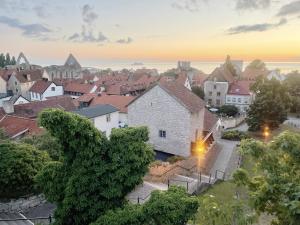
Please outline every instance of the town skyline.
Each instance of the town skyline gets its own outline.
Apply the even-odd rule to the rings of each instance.
[[[13,55],[18,55],[20,50],[30,57],[31,61],[41,64],[61,64],[69,53],[73,53],[85,64],[90,61],[89,66],[101,61],[175,61],[179,60],[200,61],[222,61],[228,55],[235,59],[241,59],[247,61],[259,58],[265,61],[296,62],[300,60],[299,29],[300,1],[290,0],[275,1],[267,0],[229,0],[221,3],[215,0],[175,0],[140,2],[135,0],[97,1],[88,1],[76,0],[71,3],[55,1],[28,1],[24,2],[17,0],[10,1],[2,0],[0,12],[0,31],[2,35],[0,46],[3,52],[9,52]]]

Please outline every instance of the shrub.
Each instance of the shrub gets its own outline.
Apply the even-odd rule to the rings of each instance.
[[[231,117],[232,115],[232,117],[237,115],[239,110],[238,109],[236,106],[232,105],[224,105],[222,106],[221,106],[218,112],[220,114],[221,114]]]
[[[167,162],[170,162],[168,163],[173,164],[179,161],[185,160],[184,159],[184,157],[178,156],[173,156],[169,158],[168,157]]]
[[[249,138],[249,136],[244,132],[236,130],[232,130],[234,131],[225,131],[222,135],[222,139],[230,140],[235,141],[240,141],[240,140]]]

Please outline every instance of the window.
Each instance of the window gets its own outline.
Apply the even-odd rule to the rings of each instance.
[[[209,92],[209,96],[212,96],[212,92]]]
[[[221,92],[217,92],[217,96],[221,96]]]
[[[15,85],[17,85],[17,82],[15,80]]]
[[[236,102],[236,98],[234,96],[232,100],[234,102]]]
[[[51,87],[51,91],[55,91],[55,87]]]
[[[16,89],[16,92],[18,92],[18,89]]]
[[[110,114],[107,114],[106,117],[106,121],[109,122],[111,121],[111,117]]]
[[[208,99],[208,104],[211,105],[212,103],[212,99]]]
[[[214,89],[217,89],[217,85],[214,85]]]
[[[241,98],[238,98],[238,102],[241,103]]]
[[[159,130],[159,137],[164,138],[166,138],[166,131],[162,130]]]
[[[231,102],[231,97],[227,97],[227,102]]]
[[[221,103],[219,99],[216,100],[216,105],[219,106],[220,106]]]

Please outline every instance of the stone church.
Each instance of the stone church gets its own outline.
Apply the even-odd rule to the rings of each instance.
[[[82,68],[78,61],[76,59],[72,54],[70,54],[65,63],[65,64],[60,66],[56,65],[45,67],[45,69],[49,75],[50,80],[57,79],[80,79],[83,77]]]

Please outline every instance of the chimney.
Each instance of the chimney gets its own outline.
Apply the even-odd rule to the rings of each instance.
[[[6,114],[10,114],[14,113],[14,106],[12,101],[8,100],[4,101],[3,102],[3,106],[2,106]]]
[[[28,81],[31,81],[31,75],[30,74],[26,74],[26,77]]]

